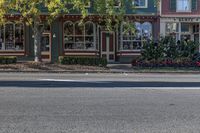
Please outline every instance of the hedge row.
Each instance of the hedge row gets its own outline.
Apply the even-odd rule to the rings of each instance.
[[[0,56],[0,64],[10,64],[18,62],[17,61],[17,57],[13,56]]]
[[[78,64],[81,65],[97,66],[99,66],[106,67],[107,65],[107,60],[103,58],[91,57],[74,57],[64,56],[60,56],[59,59],[59,61],[61,64],[74,65]]]

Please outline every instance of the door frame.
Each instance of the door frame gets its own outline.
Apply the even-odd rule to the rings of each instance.
[[[101,56],[101,58],[103,54],[104,56],[106,53],[106,58],[108,62],[115,62],[115,46],[116,48],[115,43],[115,32],[113,31],[101,31]],[[113,52],[110,52],[109,49],[110,49],[109,45],[104,44],[106,45],[106,51],[105,53],[102,49],[103,49],[103,40],[102,42],[103,37],[103,33],[108,33],[113,35]],[[113,54],[113,60],[110,60],[109,57],[110,54]]]
[[[42,51],[41,49],[41,55],[42,61],[47,62],[51,62],[52,58],[52,50],[51,52],[52,48],[51,50],[52,44],[52,42],[51,33],[42,33],[42,37],[45,36],[49,36],[49,51]],[[44,56],[47,55],[50,57],[48,59],[44,58],[42,58],[43,54]]]

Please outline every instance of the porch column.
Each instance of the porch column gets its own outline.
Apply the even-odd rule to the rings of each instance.
[[[176,41],[181,40],[181,22],[179,22],[178,25],[179,25],[178,34],[178,40]]]
[[[200,43],[200,27],[199,28],[198,31],[199,29],[199,45]],[[200,52],[200,45],[199,46],[199,54]],[[200,26],[200,23],[199,22],[199,27]]]
[[[160,25],[160,35],[162,36],[166,36],[166,22],[161,22]]]

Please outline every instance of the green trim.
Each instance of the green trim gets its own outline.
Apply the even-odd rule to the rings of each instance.
[[[192,10],[197,10],[197,6],[198,4],[197,0],[192,0]]]
[[[177,5],[176,0],[170,0],[170,10],[172,11],[176,11],[176,3]]]

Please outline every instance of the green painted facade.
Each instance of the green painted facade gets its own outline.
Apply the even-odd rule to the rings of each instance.
[[[57,62],[59,56],[67,55],[68,56],[92,56],[96,57],[96,56],[100,57],[109,56],[108,58],[111,58],[112,62],[130,63],[133,59],[139,56],[138,51],[139,50],[121,50],[120,47],[124,47],[122,43],[121,45],[122,40],[119,40],[123,37],[119,26],[119,30],[113,31],[112,34],[108,34],[108,37],[103,38],[104,34],[104,32],[108,32],[104,27],[104,25],[99,25],[95,17],[93,17],[94,20],[89,19],[89,21],[93,22],[95,27],[96,32],[95,34],[96,44],[97,49],[88,51],[86,50],[64,50],[64,37],[63,33],[64,31],[63,26],[64,28],[64,22],[71,21],[69,22],[75,23],[79,20],[80,16],[79,17],[78,12],[75,12],[70,14],[66,14],[66,17],[60,18],[54,21],[51,25],[51,31],[49,32],[51,45],[50,50],[50,56],[51,54],[50,62]],[[137,21],[141,23],[142,24],[146,22],[148,22],[153,25],[152,26],[152,36],[155,37],[158,35],[159,29],[159,18],[157,13],[157,9],[154,4],[153,0],[147,0],[148,5],[147,8],[143,8],[133,9],[130,6],[131,4],[127,2],[126,7],[126,14],[130,17],[131,21],[135,22]],[[25,46],[24,55],[19,56],[16,54],[18,56],[19,60],[28,61],[34,60],[34,42],[33,33],[30,27],[26,26],[25,27]],[[112,54],[106,54],[103,50],[103,43],[111,43],[109,44],[110,46],[113,42],[112,46],[114,47],[113,52]],[[94,12],[93,6],[93,2],[91,2],[91,8],[87,8],[92,16],[96,16]],[[139,16],[139,20],[135,20],[135,16]],[[47,12],[47,10],[45,9],[41,9],[45,12]],[[110,39],[112,38],[113,40]]]

